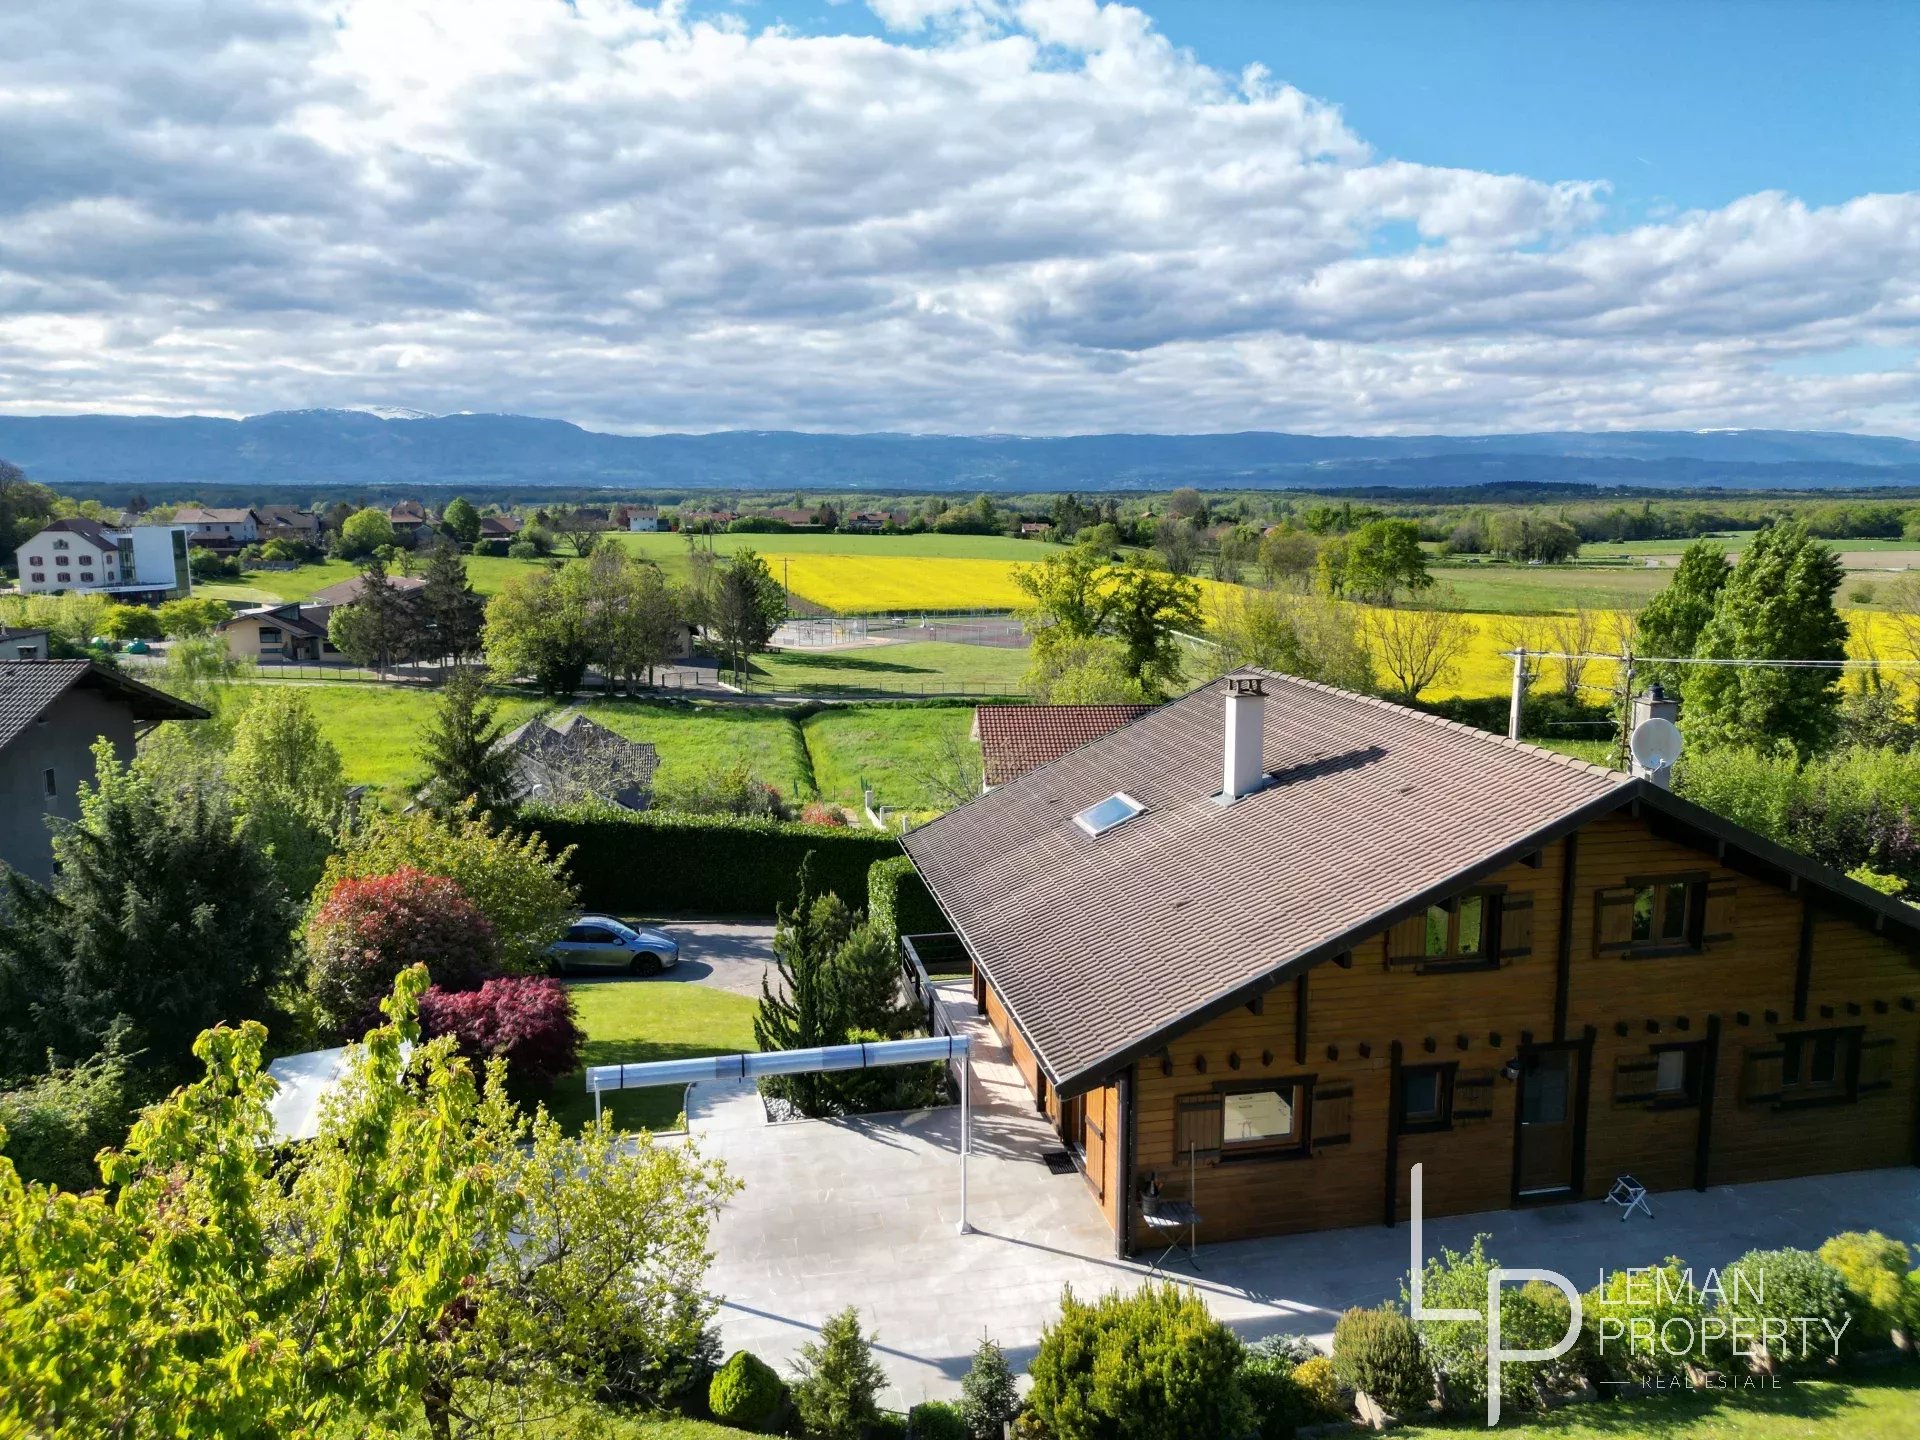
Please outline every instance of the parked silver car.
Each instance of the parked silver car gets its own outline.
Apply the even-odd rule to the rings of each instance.
[[[620,971],[649,977],[678,965],[679,944],[664,932],[646,927],[632,927],[610,917],[592,914],[580,916],[547,952],[555,970]]]

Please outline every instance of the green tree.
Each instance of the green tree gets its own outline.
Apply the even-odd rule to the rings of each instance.
[[[341,879],[383,876],[407,867],[453,880],[494,926],[504,969],[528,973],[544,969],[546,948],[562,935],[578,902],[565,868],[572,849],[555,854],[536,833],[521,834],[466,806],[457,813],[442,818],[426,813],[376,816],[348,836],[342,849],[331,858],[308,906],[308,921]]]
[[[540,569],[513,576],[487,603],[484,646],[488,666],[503,677],[530,676],[546,695],[568,696],[580,688],[594,651],[589,612],[581,601],[584,587],[567,576],[586,567],[575,565],[562,570]]]
[[[463,544],[470,545],[480,538],[481,518],[476,508],[462,496],[457,496],[447,504],[442,516],[442,526],[446,533]]]
[[[1694,540],[1684,551],[1673,577],[1647,604],[1639,615],[1637,649],[1657,660],[1661,658],[1688,658],[1694,655],[1701,635],[1731,574],[1723,547],[1711,539]],[[1681,691],[1683,674],[1691,667],[1637,662],[1635,677],[1660,682],[1676,695]]]
[[[845,1042],[849,1030],[833,964],[834,955],[853,933],[854,918],[837,896],[810,894],[811,855],[801,864],[799,896],[791,908],[778,910],[774,942],[775,976],[763,976],[762,995],[752,1024],[757,1048],[763,1051],[807,1049]],[[831,1075],[818,1074],[765,1077],[759,1083],[763,1094],[791,1105],[803,1115],[817,1117],[837,1113]]]
[[[1148,556],[1135,556],[1113,570],[1109,583],[1110,605],[1107,624],[1126,650],[1126,666],[1153,698],[1158,699],[1166,686],[1179,686],[1185,673],[1177,632],[1197,630],[1201,626],[1200,583],[1187,576],[1173,574]]]
[[[1837,555],[1792,521],[1759,532],[1717,597],[1712,615],[1700,633],[1695,652],[1701,658],[1745,660],[1843,660],[1848,630],[1833,601],[1845,574]],[[1751,744],[1756,738],[1787,744],[1804,757],[1830,746],[1840,725],[1839,669],[1811,667],[1694,665],[1682,681],[1683,714],[1691,742],[1701,746]]]
[[[423,638],[420,610],[413,596],[395,586],[390,580],[386,562],[379,554],[369,558],[363,571],[361,588],[353,601],[334,610],[329,620],[329,639],[352,663],[384,672],[390,665],[417,655]]]
[[[177,638],[188,638],[207,635],[220,623],[230,617],[232,612],[223,602],[210,599],[183,598],[164,602],[155,609],[154,613],[164,635]]]
[[[54,497],[51,491],[28,480],[20,467],[0,459],[0,560],[11,560],[18,545],[39,531],[53,518]]]
[[[983,1338],[975,1351],[969,1371],[962,1381],[961,1397],[958,1406],[961,1418],[973,1440],[1002,1440],[1006,1427],[1017,1415],[1021,1404],[1016,1380],[1004,1350],[990,1338]]]
[[[849,1307],[824,1321],[818,1342],[803,1343],[796,1362],[797,1377],[792,1388],[794,1404],[809,1440],[864,1440],[879,1417],[877,1398],[886,1378],[873,1355],[871,1340],[861,1331],[857,1309]]]
[[[1355,608],[1296,585],[1262,591],[1240,588],[1222,593],[1215,605],[1208,634],[1216,641],[1215,663],[1222,673],[1245,666],[1257,666],[1363,693],[1374,689],[1374,665],[1364,618]]]
[[[1427,569],[1426,555],[1419,542],[1419,526],[1414,520],[1373,519],[1345,536],[1343,541],[1323,545],[1320,552],[1322,579],[1330,594],[1388,604],[1402,591],[1419,593],[1433,583]]]
[[[1111,568],[1106,552],[1090,544],[1076,546],[1036,564],[1016,567],[1011,574],[1016,586],[1026,594],[1030,603],[1021,611],[1023,623],[1038,650],[1054,644],[1090,639],[1101,633],[1111,608],[1106,585]]]
[[[788,613],[784,592],[761,556],[745,549],[736,552],[719,576],[714,590],[711,624],[735,674],[745,678],[749,656],[765,650],[773,634]]]
[[[116,1036],[142,1067],[171,1075],[187,1062],[193,1037],[203,1027],[265,1014],[269,990],[290,971],[293,910],[266,856],[240,835],[218,789],[191,785],[170,794],[145,769],[123,767],[104,738],[95,746],[96,782],[80,789],[80,819],[55,834],[56,876],[50,890],[9,871],[0,937],[0,1073],[29,1074],[41,1068],[49,1047],[70,1061],[92,1056]]]
[[[1130,669],[1126,647],[1115,639],[1096,637],[1083,639],[1062,639],[1033,647],[1032,658],[1023,678],[1023,686],[1038,703],[1072,705],[1105,704],[1151,704],[1161,696]]]
[[[101,633],[112,639],[121,641],[144,640],[156,640],[162,638],[163,632],[154,610],[144,606],[117,604],[107,610],[101,621]]]
[[[345,520],[340,527],[338,539],[338,554],[344,559],[361,559],[395,543],[395,532],[386,514],[380,510],[368,508],[357,511]]]
[[[470,584],[464,557],[452,544],[439,544],[432,549],[423,573],[423,586],[411,600],[419,631],[418,654],[459,665],[473,659],[481,653],[486,604]]]
[[[387,1024],[370,1033],[340,1098],[291,1166],[273,1144],[262,1027],[253,1023],[204,1031],[194,1047],[206,1074],[148,1111],[102,1167],[113,1191],[59,1198],[0,1163],[0,1294],[0,1432],[58,1437],[189,1435],[314,1440],[353,1429],[476,1438],[527,1425],[562,1429],[589,1397],[613,1388],[648,1400],[644,1381],[671,1372],[679,1352],[695,1350],[714,1309],[704,1285],[711,1217],[735,1185],[693,1149],[618,1136],[603,1124],[570,1139],[544,1114],[530,1125],[506,1098],[497,1061],[482,1089],[448,1037],[421,1045],[415,1010],[427,976],[416,967],[396,984]]]
[[[433,713],[423,731],[421,757],[427,777],[423,800],[430,810],[444,817],[470,802],[482,813],[505,814],[515,805],[515,762],[513,753],[499,744],[510,727],[497,718],[497,707],[489,697],[480,673],[465,667],[452,672],[436,698]]]
[[[224,771],[240,833],[268,854],[289,898],[300,903],[311,893],[334,846],[343,796],[342,761],[298,688],[277,687],[255,690],[236,720]]]

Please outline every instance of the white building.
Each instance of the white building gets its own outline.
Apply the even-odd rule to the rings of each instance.
[[[656,532],[659,528],[659,513],[657,507],[634,507],[628,512],[628,532]]]
[[[70,518],[55,520],[17,547],[17,562],[22,592],[98,591],[126,601],[174,598],[192,593],[187,558],[187,528],[173,525],[139,526],[114,531],[90,519]]]

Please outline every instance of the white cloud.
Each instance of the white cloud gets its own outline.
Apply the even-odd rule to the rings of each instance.
[[[1545,179],[1423,166],[1376,154],[1334,109],[1256,68],[1225,76],[1167,43],[1140,9],[1086,0],[869,0],[898,38],[807,37],[610,0],[219,0],[168,8],[137,0],[13,0],[0,20],[0,407],[17,412],[112,409],[246,411],[371,400],[430,411],[517,409],[621,429],[752,427],[1049,431],[1279,428],[1406,431],[1646,425],[1796,425],[1920,432],[1920,367],[1896,361],[1853,375],[1782,363],[1828,352],[1910,356],[1920,331],[1920,195],[1870,196],[1819,209],[1773,193],[1616,232],[1603,179]]]

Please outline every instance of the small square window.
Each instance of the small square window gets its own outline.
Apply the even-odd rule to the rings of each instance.
[[[1475,890],[1429,908],[1426,917],[1425,954],[1431,960],[1474,962],[1485,961],[1490,955],[1490,933],[1489,894]]]
[[[1396,1123],[1399,1133],[1416,1133],[1450,1128],[1454,1065],[1409,1066],[1400,1072],[1399,1103]]]
[[[1785,1037],[1782,1065],[1782,1094],[1785,1099],[1809,1099],[1846,1093],[1853,1068],[1853,1056],[1859,1037],[1857,1031],[1840,1029],[1808,1032]]]

